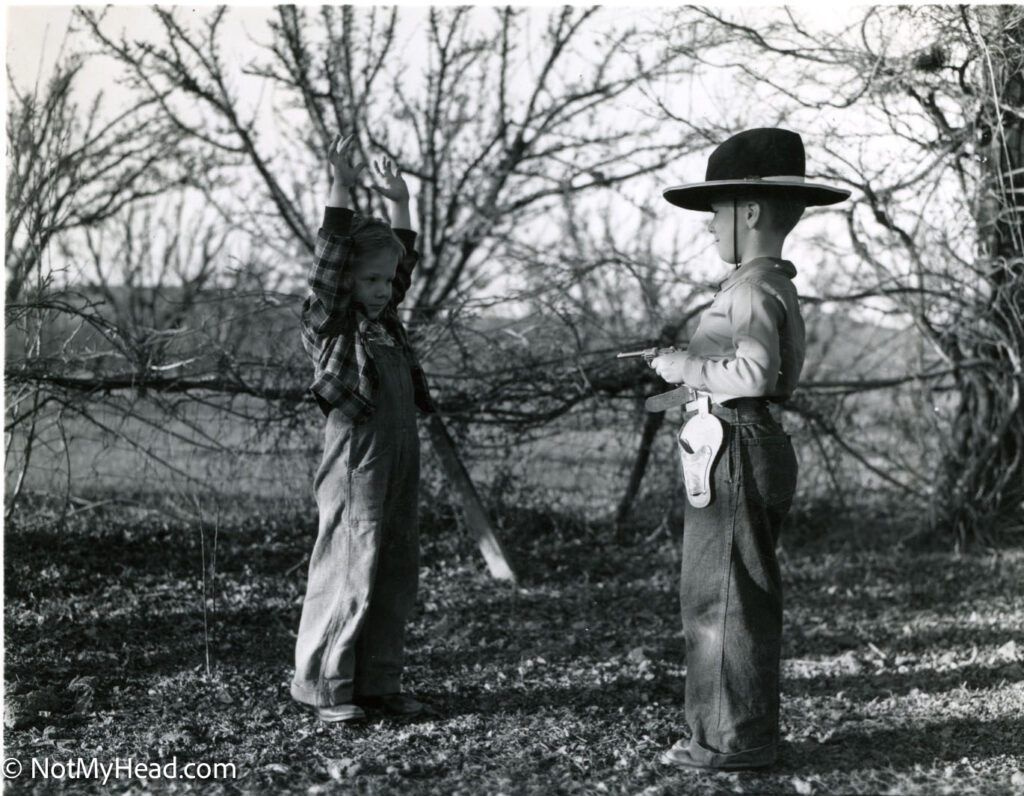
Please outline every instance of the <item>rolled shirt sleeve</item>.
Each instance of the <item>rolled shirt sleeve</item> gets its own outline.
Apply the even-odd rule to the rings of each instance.
[[[416,248],[417,232],[408,229],[395,227],[393,231],[402,244],[405,250],[405,254],[400,260],[397,268],[394,282],[392,286],[392,301],[395,306],[401,304],[411,283],[412,273],[419,259],[419,255]]]
[[[354,215],[351,210],[344,208],[326,207],[323,224],[318,233],[314,251],[314,259],[308,278],[310,292],[303,315],[303,323],[315,334],[325,334],[336,333],[336,327],[343,320],[351,299],[351,291],[342,277],[352,249],[350,231]]]

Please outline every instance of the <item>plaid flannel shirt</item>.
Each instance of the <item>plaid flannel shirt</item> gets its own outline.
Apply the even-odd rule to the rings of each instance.
[[[351,227],[356,216],[350,209],[327,206],[315,246],[313,265],[309,275],[310,292],[303,305],[301,318],[303,346],[314,362],[315,372],[311,389],[325,416],[335,407],[356,422],[364,420],[372,413],[379,379],[366,338],[371,320],[353,307],[350,290],[343,287],[342,275],[350,265],[352,246]],[[424,373],[410,345],[396,308],[404,297],[411,282],[411,273],[418,259],[415,231],[395,228],[394,232],[405,248],[406,254],[399,262],[392,288],[392,299],[377,319],[405,351],[410,362],[417,408],[427,412],[435,411]]]

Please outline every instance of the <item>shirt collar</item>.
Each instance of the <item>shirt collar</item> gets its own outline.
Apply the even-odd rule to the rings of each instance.
[[[775,273],[791,279],[796,275],[797,271],[792,262],[784,259],[772,257],[757,257],[743,264],[738,268],[720,285],[720,289],[727,289],[742,279],[754,273]]]

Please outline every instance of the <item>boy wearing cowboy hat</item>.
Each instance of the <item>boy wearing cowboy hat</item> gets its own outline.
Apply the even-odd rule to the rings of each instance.
[[[781,256],[785,239],[807,206],[834,204],[850,196],[848,191],[806,182],[804,146],[799,134],[774,127],[743,131],[721,144],[709,157],[705,181],[667,189],[663,194],[672,205],[713,213],[708,230],[714,235],[720,257],[736,267],[701,318],[687,350],[656,357],[650,365],[669,383],[686,385],[694,394],[686,416],[701,420],[688,428],[712,429],[708,436],[680,434],[689,503],[686,507],[682,556],[681,601],[687,660],[685,711],[692,735],[662,754],[663,763],[699,769],[726,770],[769,767],[777,757],[782,600],[780,574],[775,552],[781,527],[795,491],[797,464],[790,439],[769,411],[769,402],[786,401],[797,383],[805,352],[804,327],[793,282],[797,268]]]

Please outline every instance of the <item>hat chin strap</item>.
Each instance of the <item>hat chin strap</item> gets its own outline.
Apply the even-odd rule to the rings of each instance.
[[[738,199],[734,194],[733,199],[733,217],[732,234],[734,249],[733,248],[734,262],[734,266],[739,268],[741,259],[738,247]]]

